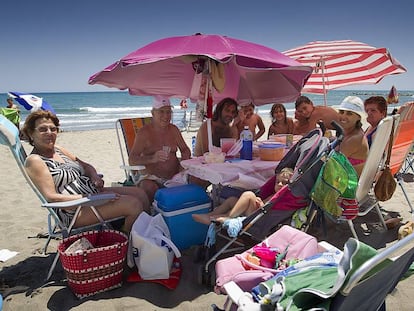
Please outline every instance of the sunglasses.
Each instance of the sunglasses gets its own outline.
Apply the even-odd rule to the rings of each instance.
[[[41,126],[34,129],[36,130],[40,133],[47,133],[49,131],[53,133],[56,133],[58,131],[58,127],[52,126],[48,127],[50,126]]]

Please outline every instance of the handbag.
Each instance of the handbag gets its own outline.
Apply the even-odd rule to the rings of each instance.
[[[172,268],[174,257],[181,258],[181,253],[171,240],[168,227],[161,214],[150,216],[146,212],[142,212],[134,223],[130,235],[130,240],[127,258],[128,265],[131,269],[135,265],[141,278],[145,280],[168,279]]]
[[[391,170],[389,166],[392,147],[393,143],[394,129],[394,122],[393,122],[391,134],[388,144],[388,148],[387,157],[384,168],[380,176],[376,182],[374,187],[374,191],[376,198],[380,201],[386,201],[390,199],[395,191],[396,187],[396,182],[394,177],[391,172]]]

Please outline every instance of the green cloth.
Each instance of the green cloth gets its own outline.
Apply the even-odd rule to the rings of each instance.
[[[0,108],[0,114],[3,115],[14,124],[18,127],[20,122],[20,115],[18,110],[10,108]]]

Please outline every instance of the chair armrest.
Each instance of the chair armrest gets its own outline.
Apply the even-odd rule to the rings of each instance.
[[[44,203],[43,202],[42,207],[50,208],[54,208],[61,209],[82,206],[98,206],[116,198],[116,194],[112,193],[107,193],[103,194],[98,194],[90,195],[89,197],[85,197],[78,199],[69,201]]]
[[[146,167],[144,165],[121,165],[120,168],[125,170],[130,171],[137,170],[135,171],[144,170]]]
[[[261,307],[260,304],[255,302],[251,294],[247,292],[245,292],[233,281],[231,281],[223,285],[224,288],[230,300],[240,308],[237,310],[261,311]]]

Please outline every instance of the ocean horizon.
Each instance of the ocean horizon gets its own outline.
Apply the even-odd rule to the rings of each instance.
[[[62,131],[78,131],[102,129],[110,129],[115,127],[115,123],[118,119],[125,118],[151,115],[152,101],[152,97],[148,96],[132,96],[126,91],[102,91],[98,92],[47,92],[31,93],[37,96],[41,97],[45,100],[52,106],[60,120]],[[359,96],[363,100],[371,96],[378,95],[387,97],[389,91],[369,90],[334,90],[327,93],[327,100],[328,106],[332,106],[339,105],[346,96],[354,95]],[[188,109],[181,109],[179,104],[181,100],[173,98],[170,100],[174,106],[173,113],[173,123],[183,130],[185,125],[184,117],[188,121],[190,111],[195,110],[196,104],[188,102]],[[395,105],[390,105],[390,110],[406,102],[414,100],[414,91],[408,90],[398,91],[399,95],[399,103]],[[268,104],[257,107],[258,114],[263,117],[270,117],[270,111],[272,104]],[[308,94],[303,94],[310,98],[316,105],[324,105],[323,95]],[[284,103],[289,116],[294,116],[294,102],[290,103]],[[21,106],[22,123],[30,112]],[[7,93],[1,93],[0,99],[4,106],[6,106]]]

